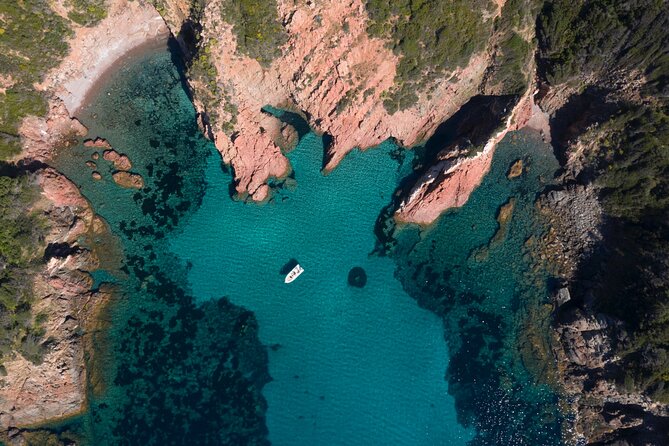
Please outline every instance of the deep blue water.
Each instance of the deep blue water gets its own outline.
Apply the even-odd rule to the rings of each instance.
[[[96,280],[115,282],[115,299],[105,313],[103,330],[95,335],[96,350],[90,361],[89,411],[57,428],[75,431],[90,444],[138,444],[421,445],[495,444],[504,445],[559,445],[560,417],[552,390],[538,381],[522,350],[528,312],[546,300],[545,277],[539,272],[530,273],[525,240],[540,229],[534,225],[533,195],[549,182],[556,165],[548,147],[532,135],[519,133],[500,144],[492,171],[464,208],[447,214],[427,232],[410,227],[392,234],[397,246],[385,256],[376,254],[375,221],[404,176],[411,172],[411,154],[389,143],[365,152],[354,151],[328,176],[321,175],[322,139],[309,132],[289,155],[295,176],[278,189],[274,201],[261,206],[233,201],[228,194],[231,178],[213,147],[199,132],[192,107],[169,51],[137,59],[114,76],[82,117],[92,137],[105,137],[117,151],[127,154],[147,184],[141,191],[122,189],[111,181],[112,167],[100,158],[95,163],[104,180],[95,182],[85,164],[95,150],[81,146],[61,155],[56,165],[77,184],[120,241],[124,254],[121,269],[96,273]],[[517,201],[507,236],[490,249],[486,260],[473,261],[472,253],[489,242],[497,227],[496,213],[511,196]],[[306,271],[291,285],[283,284],[282,266],[296,258]],[[529,172],[513,182],[504,176],[510,162],[523,156]],[[363,289],[350,286],[346,279],[352,267],[363,267],[368,279]]]

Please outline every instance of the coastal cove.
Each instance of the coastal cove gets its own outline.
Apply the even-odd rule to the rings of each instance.
[[[412,154],[388,142],[372,150],[350,152],[328,176],[321,174],[323,139],[309,132],[288,156],[294,172],[287,180],[276,181],[274,199],[265,205],[247,204],[230,199],[231,176],[212,144],[201,135],[176,62],[167,50],[141,55],[110,78],[80,115],[92,138],[101,137],[133,163],[130,172],[142,176],[143,188],[122,188],[113,181],[117,168],[104,157],[104,149],[82,145],[61,154],[56,166],[75,182],[122,243],[125,264],[120,270],[95,273],[113,283],[118,298],[107,312],[110,324],[91,365],[102,382],[90,386],[88,412],[52,429],[77,432],[89,444],[222,444],[391,444],[414,445],[447,444],[560,444],[561,417],[554,392],[537,380],[517,352],[527,310],[539,305],[546,295],[543,273],[527,278],[523,246],[535,231],[533,201],[536,193],[548,184],[556,165],[549,148],[534,134],[514,133],[500,144],[491,172],[463,209],[447,214],[425,233],[411,226],[392,234],[397,245],[384,256],[375,253],[374,223],[400,182],[412,169]],[[292,285],[283,284],[282,267],[295,258],[306,270]],[[513,218],[499,238],[498,211],[513,197]],[[362,267],[368,279],[364,288],[350,287],[346,278],[353,267]],[[505,177],[509,164],[520,157],[525,161],[526,173],[514,181]]]
[[[669,130],[669,9],[666,1],[443,0],[19,0],[0,4],[0,446],[221,446],[458,445],[475,446],[657,446],[669,444]]]

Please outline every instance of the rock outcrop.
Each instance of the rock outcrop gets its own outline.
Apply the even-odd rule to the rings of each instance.
[[[122,187],[126,188],[135,189],[140,189],[144,187],[144,181],[141,175],[135,173],[131,173],[126,171],[117,171],[112,174],[112,177],[115,183]]]
[[[132,168],[132,164],[127,155],[121,154],[111,148],[103,152],[103,159],[112,163],[115,169],[121,171],[127,171]]]
[[[519,177],[523,174],[525,170],[523,161],[522,159],[518,159],[510,166],[508,171],[507,174],[507,178],[509,179],[513,179]]]
[[[390,114],[383,106],[383,98],[393,86],[399,58],[388,47],[384,40],[369,37],[367,33],[368,20],[363,0],[304,2],[279,0],[278,15],[288,36],[281,55],[268,66],[263,66],[254,59],[240,54],[232,27],[221,19],[220,2],[207,2],[201,21],[203,44],[216,71],[216,85],[225,93],[212,111],[197,99],[209,86],[192,82],[198,111],[218,117],[210,123],[213,139],[224,160],[234,168],[237,195],[257,201],[265,201],[269,192],[267,182],[270,177],[281,177],[290,172],[290,166],[277,144],[281,123],[275,118],[262,112],[262,107],[269,105],[296,111],[304,115],[314,130],[331,136],[331,142],[324,155],[324,171],[332,170],[353,148],[368,149],[392,137],[405,147],[423,142],[440,124],[476,93],[489,61],[486,53],[475,54],[466,65],[451,72],[418,92],[418,102],[409,108]],[[166,16],[174,18],[180,14],[169,7]],[[180,30],[172,23],[175,34]]]
[[[590,288],[596,284],[578,277],[582,261],[591,257],[603,238],[601,232],[603,213],[596,191],[592,186],[570,185],[546,193],[537,199],[537,206],[548,228],[533,252],[552,276],[562,281],[562,286],[552,294],[554,309],[553,316],[552,349],[557,365],[557,378],[565,394],[564,400],[568,410],[573,416],[568,431],[577,441],[589,444],[603,444],[614,439],[638,437],[639,444],[655,444],[669,424],[669,406],[657,402],[632,389],[628,390],[615,381],[622,365],[612,346],[626,342],[627,335],[620,321],[599,311],[596,300]]]
[[[556,294],[555,298],[557,306],[553,350],[558,366],[558,377],[564,390],[569,411],[575,417],[571,422],[571,434],[580,441],[589,444],[597,444],[622,437],[633,437],[644,438],[643,442],[630,444],[656,444],[669,424],[669,407],[633,390],[626,390],[616,383],[611,374],[622,366],[611,345],[625,341],[618,321],[596,311],[591,305],[566,302]],[[656,432],[657,426],[664,426]]]
[[[529,90],[509,115],[503,128],[495,133],[485,144],[482,150],[474,156],[465,156],[458,147],[448,146],[439,154],[436,161],[416,182],[412,189],[400,204],[395,214],[395,219],[400,222],[414,223],[425,226],[431,224],[446,210],[463,206],[467,201],[472,192],[478,187],[490,168],[496,146],[505,137],[507,133],[527,126],[531,122],[535,126],[547,119],[544,113],[534,104],[532,92]]]
[[[80,194],[77,187],[54,169],[47,168],[37,172],[38,183],[42,191],[42,198],[34,205],[34,210],[43,213],[49,221],[49,230],[45,241],[47,245],[66,245],[70,247],[49,257],[44,268],[34,279],[34,292],[37,298],[34,310],[47,315],[45,338],[48,348],[41,363],[37,365],[18,355],[4,362],[7,373],[0,386],[0,424],[4,429],[23,426],[55,418],[74,414],[82,409],[85,399],[86,373],[84,365],[83,339],[79,333],[86,329],[91,312],[95,304],[95,293],[91,291],[92,279],[84,271],[91,271],[98,265],[95,253],[79,244],[87,233],[101,235],[105,228],[92,213],[88,204]]]
[[[110,146],[109,142],[102,138],[97,137],[94,139],[88,139],[83,142],[83,145],[86,147],[96,148],[111,149],[111,144]]]

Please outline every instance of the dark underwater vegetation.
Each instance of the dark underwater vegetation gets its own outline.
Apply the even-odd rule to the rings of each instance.
[[[110,178],[114,168],[98,159],[102,181],[93,180],[85,164],[96,149],[79,146],[58,159],[58,167],[78,185],[100,215],[105,218],[123,246],[122,268],[99,275],[115,296],[106,305],[87,365],[89,372],[88,408],[82,415],[37,429],[34,433],[49,432],[63,441],[76,437],[82,444],[159,445],[244,445],[269,444],[267,386],[300,386],[306,378],[296,374],[292,382],[271,382],[270,365],[291,350],[284,342],[263,343],[259,333],[265,329],[252,309],[238,305],[239,296],[201,296],[190,287],[202,276],[199,255],[224,256],[222,249],[193,233],[205,245],[174,251],[199,212],[207,194],[223,189],[209,183],[208,166],[220,166],[213,146],[200,133],[176,62],[166,52],[150,55],[120,70],[82,117],[92,136],[101,136],[133,161],[132,172],[142,175],[146,186],[140,190],[119,188]],[[549,149],[536,135],[517,133],[500,144],[491,173],[464,208],[447,213],[434,226],[422,232],[410,226],[387,235],[397,241],[387,253],[393,264],[372,253],[364,263],[339,265],[332,279],[351,293],[386,293],[384,268],[391,268],[407,294],[442,320],[450,364],[438,372],[447,382],[449,395],[432,395],[453,404],[457,421],[435,412],[435,420],[444,420],[439,432],[454,432],[435,439],[402,426],[399,444],[463,444],[546,445],[561,444],[561,415],[546,373],[540,330],[530,331],[529,314],[545,321],[546,280],[541,271],[530,272],[526,241],[541,230],[533,219],[535,194],[551,180],[555,164]],[[326,181],[353,173],[357,166],[378,163],[400,178],[406,174],[405,154],[391,144],[369,152],[352,154]],[[317,173],[321,152],[303,149],[290,158],[296,168],[297,191],[304,191]],[[232,209],[271,215],[300,197],[295,191],[277,190],[282,199],[261,208],[234,202]],[[319,414],[306,414],[304,434],[295,431],[292,444],[311,444]],[[496,218],[499,208],[514,198],[513,217],[501,236]],[[279,256],[273,260],[272,280],[277,280],[297,262],[296,258]],[[366,240],[373,238],[373,220],[392,194],[392,188],[375,198]],[[528,170],[520,179],[508,180],[505,174],[511,161],[522,157]],[[338,397],[337,390],[306,396],[325,406]],[[211,265],[211,283],[226,282],[225,272]],[[309,266],[297,283],[308,288],[314,268]],[[308,146],[322,144],[321,139],[302,134]],[[362,385],[380,385],[372,375]],[[218,171],[218,178],[229,182],[230,174]],[[306,253],[300,255],[300,263],[310,261]],[[375,245],[362,246],[370,254]],[[307,176],[306,166],[317,167]],[[387,291],[394,300],[398,291]],[[392,176],[386,183],[396,187]]]

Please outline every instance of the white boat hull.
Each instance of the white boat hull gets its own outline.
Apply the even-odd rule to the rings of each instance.
[[[304,272],[304,270],[298,263],[286,276],[284,282],[287,284],[292,282]]]

